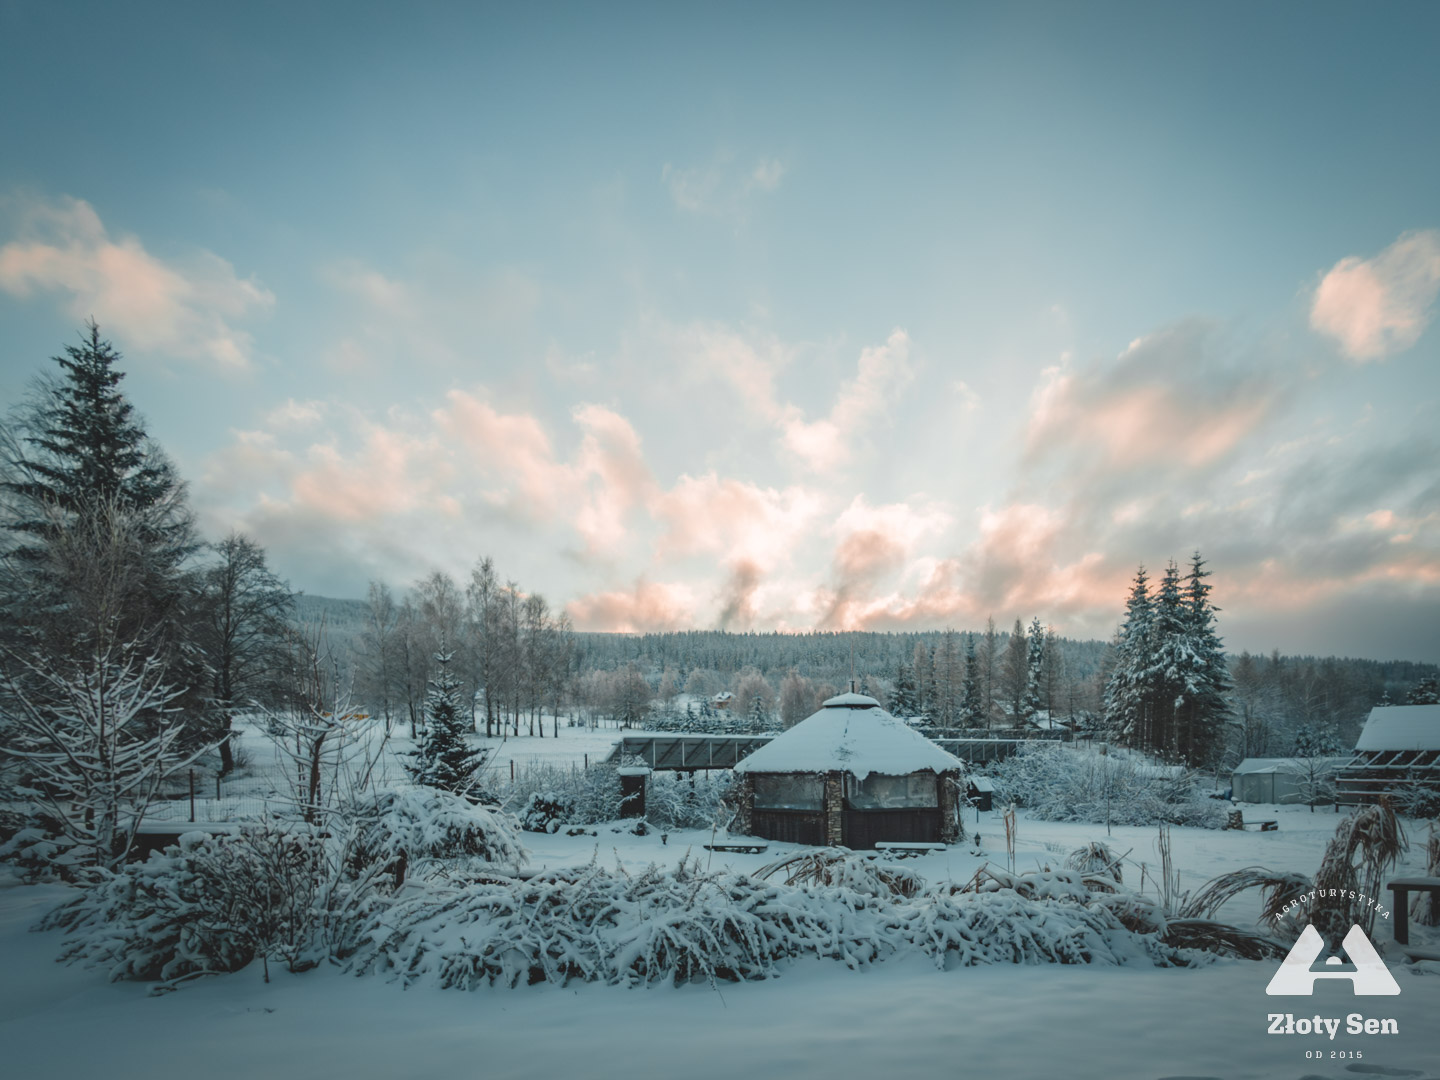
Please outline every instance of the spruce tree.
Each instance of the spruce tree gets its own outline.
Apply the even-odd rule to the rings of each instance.
[[[1170,761],[1184,760],[1186,756],[1182,744],[1179,710],[1186,701],[1187,692],[1194,689],[1196,674],[1188,615],[1182,597],[1178,569],[1173,561],[1167,565],[1154,606],[1150,663],[1144,676],[1154,715],[1151,739],[1145,748],[1157,752]]]
[[[56,528],[56,511],[63,517],[81,513],[88,507],[107,502],[129,511],[149,511],[175,498],[180,484],[167,458],[151,443],[134,413],[133,406],[118,387],[125,375],[115,365],[122,358],[109,342],[100,338],[97,324],[91,321],[80,346],[65,346],[64,355],[52,358],[62,369],[62,379],[47,386],[22,416],[20,446],[11,447],[10,473],[2,487],[17,497],[22,511],[7,527],[36,539],[23,542],[17,553],[22,558],[37,559],[43,556],[43,538]],[[188,515],[183,509],[155,520],[159,534],[153,539],[188,553],[195,548]]]
[[[981,684],[980,667],[973,635],[967,635],[967,639],[961,707],[962,723],[969,728],[981,727],[984,719],[983,704],[983,689]]]
[[[8,534],[6,572],[0,586],[0,644],[55,665],[85,665],[94,656],[120,646],[157,662],[180,695],[175,704],[184,718],[187,745],[211,735],[210,680],[198,638],[195,577],[185,563],[198,548],[183,486],[163,452],[151,442],[120,387],[119,355],[91,321],[82,342],[55,358],[61,377],[42,384],[33,399],[14,413],[5,446],[0,488],[7,496],[0,524]],[[143,720],[154,731],[162,720],[157,714]]]
[[[911,670],[902,659],[898,665],[894,692],[890,702],[890,710],[893,715],[902,718],[913,717],[919,713],[915,683]]]
[[[1043,629],[1037,616],[1033,618],[1028,631],[1027,650],[1027,671],[1024,698],[1022,705],[1021,716],[1023,720],[1033,722],[1046,705],[1042,698],[1041,686],[1045,652],[1045,639]]]
[[[1180,709],[1182,735],[1181,756],[1190,765],[1204,765],[1214,760],[1223,747],[1226,726],[1230,719],[1230,698],[1233,682],[1220,638],[1216,630],[1216,611],[1209,599],[1211,588],[1204,580],[1210,575],[1198,550],[1192,556],[1190,570],[1186,580],[1184,607],[1187,636],[1190,642],[1189,677],[1185,690],[1185,700]]]
[[[1149,579],[1142,564],[1138,569],[1127,602],[1126,615],[1118,634],[1114,667],[1105,688],[1104,701],[1105,723],[1115,739],[1123,745],[1149,749],[1151,736],[1151,706],[1147,677],[1151,662],[1153,603],[1149,590]]]
[[[477,772],[487,756],[485,751],[470,748],[465,740],[471,724],[463,709],[459,692],[463,683],[449,670],[454,653],[441,650],[434,655],[436,667],[425,700],[425,722],[417,731],[416,747],[406,768],[415,782],[458,794],[464,794],[475,786]]]

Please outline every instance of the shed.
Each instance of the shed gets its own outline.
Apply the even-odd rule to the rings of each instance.
[[[1321,781],[1333,780],[1339,771],[1351,758],[1347,755],[1338,757],[1294,758],[1246,758],[1232,770],[1232,798],[1237,802],[1283,804],[1299,804],[1314,796],[1316,792],[1307,790]],[[1330,802],[1329,795],[1323,801]]]
[[[979,775],[973,775],[968,779],[966,793],[967,801],[979,811],[989,812],[993,809],[994,782],[991,778]]]
[[[1370,802],[1382,795],[1399,795],[1421,788],[1440,791],[1440,705],[1379,706],[1372,709],[1356,743],[1353,760],[1340,772],[1337,782],[1341,800],[1347,802]]]
[[[952,842],[961,835],[957,810],[962,761],[882,709],[873,697],[848,692],[826,700],[820,709],[735,765],[738,782],[737,831],[769,839],[816,845],[841,845],[855,849],[873,848],[877,842]]]
[[[622,766],[616,770],[620,783],[622,798],[620,816],[624,818],[643,818],[646,813],[645,799],[647,783],[652,771],[648,766]]]

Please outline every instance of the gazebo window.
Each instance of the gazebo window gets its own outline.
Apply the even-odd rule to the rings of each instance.
[[[805,774],[777,774],[773,775],[756,775],[752,776],[753,792],[753,804],[756,809],[820,811],[824,808],[823,780],[820,776]]]
[[[864,810],[920,808],[933,808],[938,806],[938,792],[935,774],[921,772],[902,776],[888,776],[872,773],[861,781],[852,776],[846,776],[846,800],[851,809]]]

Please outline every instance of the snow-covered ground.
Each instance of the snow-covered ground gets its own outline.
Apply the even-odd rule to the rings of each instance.
[[[7,1075],[32,1078],[148,1078],[174,1067],[214,1080],[258,1077],[434,1078],[680,1077],[824,1079],[993,1075],[1022,1078],[1273,1078],[1440,1075],[1440,978],[1400,975],[1402,994],[1395,998],[1354,999],[1343,984],[1322,984],[1313,998],[1274,999],[1263,994],[1274,965],[1234,961],[1194,971],[1144,968],[998,967],[938,971],[923,962],[894,962],[855,972],[828,961],[799,964],[767,982],[629,990],[593,985],[462,992],[411,988],[323,969],[296,976],[275,972],[265,986],[255,965],[233,976],[198,981],[170,995],[152,999],[141,984],[107,984],[97,972],[54,965],[57,936],[24,931],[61,893],[52,887],[0,888],[0,1035]],[[1267,1013],[1278,1010],[1342,1017],[1352,1012],[1398,1020],[1398,1036],[1267,1036]],[[1331,1058],[1332,1053],[1357,1053],[1361,1060]]]
[[[457,991],[352,976],[329,967],[293,977],[275,966],[268,986],[255,965],[234,975],[195,981],[164,997],[150,997],[144,984],[110,984],[95,970],[57,965],[58,934],[26,932],[66,891],[54,886],[26,886],[0,875],[0,1056],[7,1076],[122,1080],[180,1068],[211,1080],[245,1077],[445,1078],[668,1077],[847,1078],[981,1076],[1028,1078],[1349,1078],[1364,1076],[1440,1077],[1440,976],[1392,965],[1403,991],[1398,997],[1354,998],[1347,983],[1318,983],[1314,997],[1267,998],[1275,964],[1226,960],[1197,970],[1009,965],[939,971],[923,958],[892,960],[855,972],[834,961],[798,961],[767,982],[627,989],[593,984]],[[1248,820],[1277,819],[1277,832],[1172,829],[1171,843],[1183,890],[1192,890],[1216,874],[1254,864],[1313,873],[1339,818],[1329,810],[1249,805]],[[709,865],[751,872],[799,847],[773,843],[763,855],[706,853],[709,831],[635,834],[629,825],[593,825],[581,835],[523,834],[535,867],[675,865],[687,851]],[[1124,881],[1155,895],[1157,829],[1032,821],[1022,811],[1017,821],[1016,870],[1058,865],[1066,853],[1094,839],[1125,855]],[[497,763],[574,765],[606,755],[619,732],[561,727],[561,739],[511,739],[497,745]],[[979,815],[980,853],[970,841],[905,864],[932,882],[968,880],[985,861],[1006,865],[1004,830],[999,812]],[[1278,1012],[1310,1016],[1394,1018],[1399,1034],[1318,1036],[1267,1035],[1267,1015]],[[263,737],[249,731],[252,791],[268,784]],[[1234,899],[1220,917],[1248,925],[1258,913],[1259,897]],[[1413,848],[1396,874],[1422,872],[1423,829],[1408,822]],[[1389,945],[1390,923],[1377,923],[1376,943]]]

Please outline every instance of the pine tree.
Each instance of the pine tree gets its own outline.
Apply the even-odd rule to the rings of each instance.
[[[1002,681],[1009,710],[1009,725],[1013,726],[1019,723],[1023,713],[1028,670],[1027,647],[1024,626],[1018,617],[1005,645],[1002,669]]]
[[[1191,667],[1187,675],[1184,701],[1180,707],[1180,723],[1182,731],[1181,758],[1189,764],[1202,765],[1212,762],[1221,752],[1231,713],[1229,699],[1233,682],[1220,638],[1216,630],[1216,610],[1209,601],[1211,587],[1204,581],[1209,574],[1198,551],[1193,554],[1184,597],[1186,631],[1190,642]]]
[[[1186,699],[1186,691],[1194,686],[1195,660],[1189,632],[1189,621],[1182,597],[1178,569],[1173,561],[1167,565],[1154,606],[1150,664],[1144,675],[1154,714],[1152,738],[1145,748],[1156,751],[1170,761],[1183,761],[1186,755],[1182,746],[1179,711]]]
[[[1440,704],[1440,685],[1435,677],[1431,676],[1421,680],[1406,694],[1405,703],[1409,705]]]
[[[1142,564],[1137,571],[1127,603],[1126,615],[1118,634],[1114,667],[1104,693],[1105,723],[1117,741],[1126,746],[1148,748],[1151,744],[1151,706],[1147,678],[1151,663],[1153,604],[1144,568]]]
[[[1027,649],[1027,671],[1024,695],[1021,708],[1021,718],[1032,723],[1046,706],[1042,698],[1042,671],[1045,653],[1045,639],[1043,629],[1037,616],[1033,618],[1028,632]]]
[[[475,786],[477,773],[487,756],[485,751],[470,748],[465,739],[471,723],[464,714],[459,692],[463,683],[450,671],[453,652],[443,651],[434,654],[435,670],[425,699],[425,722],[417,731],[416,747],[407,766],[414,782],[462,795]]]
[[[890,710],[896,717],[905,718],[916,716],[919,712],[915,684],[912,671],[902,659],[897,668],[894,691],[890,703]]]
[[[91,322],[83,343],[54,358],[62,377],[42,385],[37,396],[17,413],[16,431],[7,436],[0,487],[7,495],[0,525],[10,534],[5,576],[0,588],[0,637],[51,664],[86,664],[90,654],[107,652],[116,642],[157,660],[181,695],[176,703],[185,719],[187,743],[210,734],[209,685],[193,602],[199,588],[184,564],[198,548],[183,486],[163,452],[149,440],[119,386],[124,376],[116,366],[120,357]],[[155,731],[161,721],[157,713],[148,722]]]
[[[11,475],[2,485],[28,510],[7,526],[42,543],[26,543],[16,551],[21,558],[37,559],[43,555],[43,538],[55,529],[55,516],[42,512],[49,507],[64,516],[78,514],[88,506],[108,501],[125,510],[146,511],[173,500],[181,486],[167,458],[153,445],[135,417],[133,406],[118,388],[125,374],[114,366],[122,357],[98,334],[98,325],[91,321],[81,346],[65,346],[64,355],[52,358],[62,368],[62,380],[49,386],[26,413],[21,441],[33,449],[29,452],[12,446]],[[175,514],[154,519],[159,535],[152,538],[187,553],[195,549],[189,516],[181,506]]]
[[[967,640],[961,706],[962,723],[968,728],[979,728],[984,721],[983,696],[980,674],[980,667],[973,635],[967,635]]]

